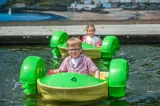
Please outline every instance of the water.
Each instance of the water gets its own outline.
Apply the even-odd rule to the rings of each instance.
[[[11,14],[5,13],[0,13],[0,22],[5,22],[20,21],[33,21],[48,20],[67,20],[67,18],[55,15],[47,14],[33,13],[9,13]]]
[[[160,46],[148,45],[121,45],[121,49],[119,53],[118,52],[114,58],[116,58],[121,57],[127,59],[129,63],[130,68],[129,71],[129,79],[127,84],[126,95],[126,96],[122,98],[117,100],[113,99],[100,101],[91,103],[57,103],[53,102],[53,103],[42,101],[40,97],[39,96],[35,96],[29,97],[23,95],[23,92],[20,84],[19,83],[19,74],[22,62],[23,61],[25,57],[33,55],[39,56],[44,58],[46,65],[47,69],[54,66],[53,63],[56,60],[52,58],[51,50],[48,45],[42,46],[38,45],[34,46],[17,46],[13,45],[15,46],[0,46],[0,106],[45,106],[43,105],[52,106],[65,106],[63,105],[72,106],[78,105],[95,106],[149,106],[156,106],[160,105],[160,63]],[[99,60],[103,63],[104,63],[104,60]]]

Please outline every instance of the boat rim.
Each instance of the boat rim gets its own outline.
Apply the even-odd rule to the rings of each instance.
[[[47,87],[55,89],[68,89],[66,90],[75,89],[82,89],[91,88],[99,85],[103,85],[103,84],[107,83],[108,86],[108,81],[107,80],[103,80],[103,82],[101,82],[101,83],[89,86],[81,87],[77,87],[73,88],[69,87],[57,87],[44,84],[40,82],[40,79],[37,79],[37,84],[39,84],[45,87]]]

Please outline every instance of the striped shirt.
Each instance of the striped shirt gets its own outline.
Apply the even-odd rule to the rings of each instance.
[[[98,69],[91,59],[85,55],[83,54],[80,55],[80,59],[75,67],[74,62],[73,64],[72,60],[71,56],[66,57],[64,61],[62,63],[59,68],[61,72],[76,72],[82,74],[88,74],[95,73]]]

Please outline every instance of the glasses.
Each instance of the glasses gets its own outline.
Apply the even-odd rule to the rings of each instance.
[[[68,49],[69,52],[73,52],[74,51],[76,52],[82,49],[80,48],[76,48],[74,49]]]

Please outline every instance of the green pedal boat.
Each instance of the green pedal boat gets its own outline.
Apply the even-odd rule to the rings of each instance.
[[[112,58],[116,52],[117,51],[119,50],[120,46],[118,38],[115,36],[105,36],[103,40],[102,39],[102,43],[101,47],[91,46],[93,45],[88,44],[83,42],[82,45],[83,53],[91,58]],[[55,31],[51,37],[50,42],[50,47],[53,48],[52,52],[53,56],[58,57],[63,56],[61,57],[65,57],[68,56],[67,47],[66,48],[66,43],[69,38],[69,36],[66,32],[62,31]]]
[[[97,100],[106,99],[109,97],[114,97],[119,98],[124,96],[125,94],[125,90],[128,77],[128,62],[124,59],[121,58],[117,59],[113,59],[110,61],[109,68],[109,72],[100,72],[100,79],[96,78],[92,76],[82,74],[67,72],[49,75],[48,76],[46,75],[47,71],[45,65],[44,59],[40,57],[36,56],[30,56],[25,58],[22,64],[20,72],[20,82],[22,85],[23,90],[24,88],[24,94],[29,95],[36,94],[40,94],[44,100],[58,101],[63,102],[74,101],[78,102],[83,101],[93,101]]]

